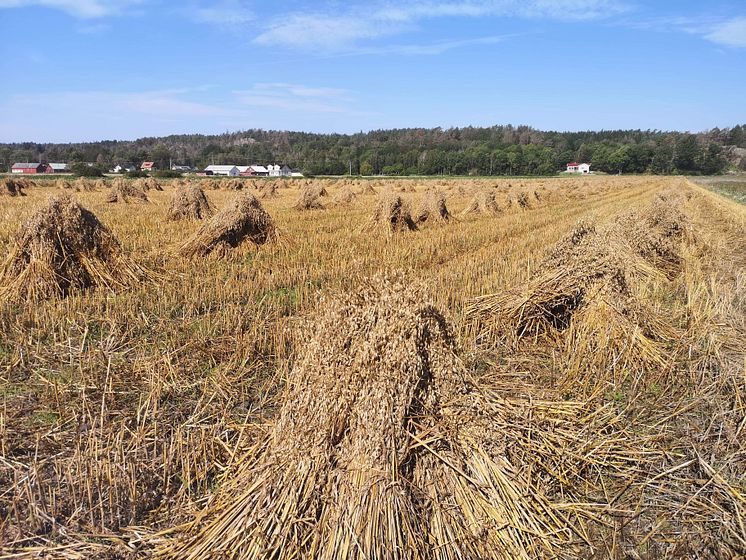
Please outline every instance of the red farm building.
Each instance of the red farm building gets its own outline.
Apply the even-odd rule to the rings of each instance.
[[[12,174],[36,174],[52,172],[47,164],[37,163],[14,163],[11,169]]]

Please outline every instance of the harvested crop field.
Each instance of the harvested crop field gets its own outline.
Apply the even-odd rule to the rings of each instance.
[[[22,196],[0,197],[0,558],[320,559],[743,558],[746,542],[746,207],[680,177],[583,177],[554,179],[203,181],[199,201],[212,214],[173,221],[169,209],[182,182],[164,182],[147,190],[147,204],[111,204],[112,189],[68,189],[25,181]],[[50,196],[61,199],[112,240],[116,257],[105,261],[82,241],[77,227],[42,222]],[[73,246],[76,272],[85,282],[62,282]],[[28,234],[31,223],[45,234],[43,244]],[[45,290],[28,284],[43,276]]]

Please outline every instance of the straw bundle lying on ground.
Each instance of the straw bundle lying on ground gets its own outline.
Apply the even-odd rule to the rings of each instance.
[[[566,350],[560,357],[566,383],[572,389],[592,391],[601,384],[617,385],[656,365],[659,372],[669,359],[666,344],[677,337],[676,330],[636,297],[634,283],[640,279],[660,277],[660,273],[634,254],[626,239],[620,236],[612,229],[597,230],[593,222],[581,221],[570,234],[556,244],[539,268],[539,272],[524,286],[507,292],[479,297],[471,303],[466,313],[480,321],[483,341],[505,341],[515,347],[523,338],[549,337]],[[650,375],[644,382],[655,382]],[[634,377],[636,383],[644,380]]]
[[[507,442],[499,428],[500,398],[491,403],[489,416],[480,411],[482,391],[471,387],[465,369],[457,357],[449,326],[420,287],[378,279],[335,301],[326,301],[304,339],[308,340],[290,372],[278,419],[268,436],[246,455],[238,471],[225,478],[223,486],[194,524],[182,528],[187,534],[162,548],[159,556],[196,560],[226,558],[292,558],[344,560],[398,558],[453,560],[467,558],[526,559],[541,555],[564,557],[562,543],[571,540],[567,522],[534,488],[529,488],[504,457]]]
[[[464,215],[476,213],[483,214],[497,214],[501,212],[501,210],[497,202],[495,192],[491,189],[481,189],[476,191],[476,193],[462,213]]]
[[[124,257],[119,244],[112,234],[92,213],[81,206],[69,195],[61,195],[52,198],[21,226],[11,247],[9,256],[0,268],[0,295],[15,300],[36,300],[59,296],[65,296],[73,290],[97,286],[113,287],[138,279],[141,269]]]
[[[107,196],[106,201],[108,203],[128,203],[132,200],[139,203],[147,203],[149,201],[145,192],[138,188],[136,184],[123,178],[117,178],[114,181]]]
[[[409,206],[401,197],[390,191],[386,191],[380,196],[371,219],[367,227],[371,229],[378,227],[384,228],[387,232],[392,233],[403,231],[412,231],[418,229],[410,214]]]
[[[183,184],[178,186],[172,197],[168,208],[166,217],[168,221],[191,220],[200,220],[208,218],[213,215],[214,211],[209,202],[204,192],[197,184]]]
[[[672,277],[679,271],[682,260],[680,248],[682,241],[691,240],[692,235],[687,217],[678,209],[683,203],[683,198],[678,197],[672,198],[659,195],[649,204],[639,211],[632,211],[620,217],[613,226],[618,234],[626,238],[637,254]]]
[[[320,199],[322,196],[326,195],[326,190],[322,187],[315,185],[307,185],[301,189],[299,197],[293,207],[298,210],[316,210],[323,209],[324,207]]]
[[[581,219],[576,223],[571,232],[555,244],[548,252],[540,268],[555,268],[563,266],[577,254],[581,244],[597,234],[597,229],[594,217]]]
[[[278,232],[270,215],[266,212],[257,198],[248,192],[243,192],[235,196],[232,201],[201,226],[197,232],[180,248],[180,253],[185,256],[204,256],[214,252],[219,255],[224,254],[237,247],[247,240],[257,245],[278,239]]]
[[[416,223],[433,222],[446,222],[450,220],[451,215],[447,208],[445,196],[440,190],[428,190],[422,198],[420,204],[416,217]]]
[[[25,187],[24,183],[21,181],[11,177],[7,177],[0,181],[0,196],[25,196],[23,190]]]

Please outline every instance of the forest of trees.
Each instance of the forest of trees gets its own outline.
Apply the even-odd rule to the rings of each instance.
[[[746,170],[746,124],[696,134],[673,132],[632,130],[573,132],[542,132],[529,127],[508,125],[488,127],[380,130],[350,135],[254,130],[216,135],[177,135],[159,138],[144,138],[132,141],[105,141],[86,143],[54,144],[34,143],[0,144],[0,164],[5,172],[13,162],[92,162],[104,169],[126,162],[156,161],[160,169],[167,169],[169,162],[201,168],[212,163],[238,165],[284,163],[309,175],[362,174],[417,175],[552,175],[563,169],[569,161],[590,162],[594,171],[614,173],[691,174],[718,174],[733,166]]]

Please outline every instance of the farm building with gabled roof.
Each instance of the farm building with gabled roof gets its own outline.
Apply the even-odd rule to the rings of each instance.
[[[232,176],[234,177],[240,174],[238,167],[234,165],[208,165],[203,171],[208,175],[215,175]]]
[[[269,172],[267,168],[263,166],[257,165],[253,165],[249,166],[241,166],[240,170],[240,174],[246,176],[268,176]]]
[[[569,173],[586,174],[590,173],[590,164],[584,163],[572,162],[567,164],[566,172]]]
[[[49,163],[48,165],[51,169],[52,174],[53,173],[65,173],[69,172],[69,167],[67,163]]]
[[[16,174],[35,174],[44,173],[48,172],[48,165],[37,162],[32,163],[14,163],[11,169],[11,173]]]

